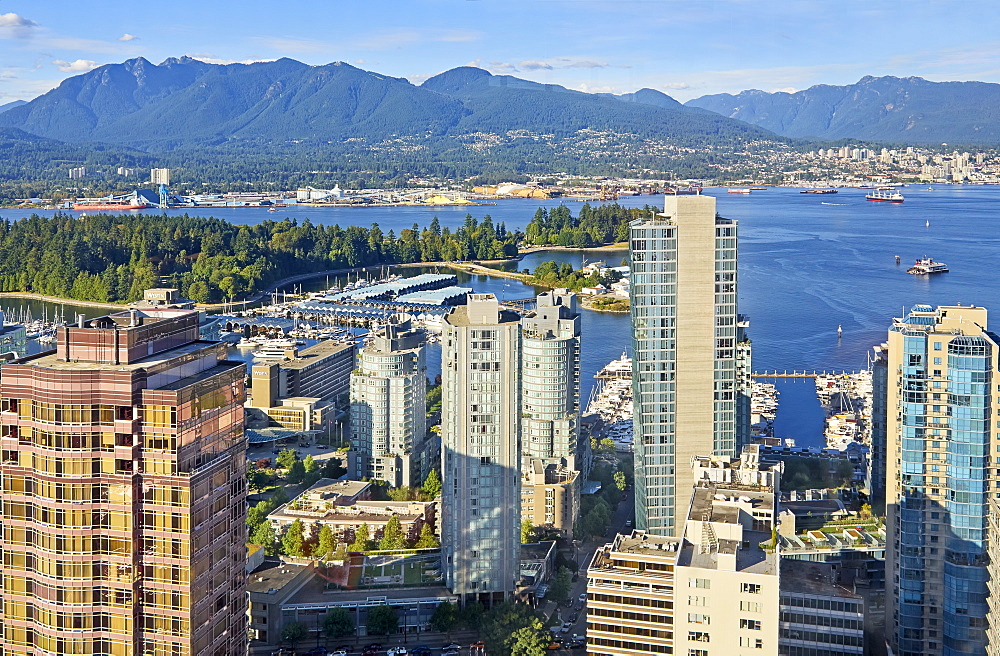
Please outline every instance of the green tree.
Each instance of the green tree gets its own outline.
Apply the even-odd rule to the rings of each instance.
[[[532,536],[534,528],[533,524],[530,519],[525,519],[521,521],[520,530],[520,540],[522,544],[527,544],[532,542]]]
[[[547,646],[548,633],[543,627],[539,617],[528,605],[510,601],[492,607],[482,618],[480,625],[480,634],[486,644],[488,654],[512,654],[516,643],[519,649],[532,649],[537,641],[529,635],[533,632]],[[535,652],[520,652],[525,654],[530,653],[534,656]],[[522,631],[529,628],[528,632]]]
[[[429,623],[434,631],[448,634],[450,640],[450,633],[457,627],[460,618],[458,606],[454,603],[444,602],[439,604],[430,618]]]
[[[286,469],[290,469],[293,463],[299,461],[298,454],[294,449],[286,448],[279,453],[276,459],[276,464],[281,468]]]
[[[310,473],[314,472],[318,470],[318,464],[310,453],[303,461],[303,465],[305,473]]]
[[[294,557],[300,557],[305,556],[305,544],[303,532],[304,527],[300,519],[296,519],[289,527],[282,538],[282,550],[284,554]]]
[[[616,471],[613,477],[615,485],[619,491],[624,491],[626,484],[626,478],[624,472],[620,471]]]
[[[570,571],[564,567],[560,567],[553,577],[549,588],[548,597],[557,603],[561,604],[567,602],[572,589],[572,576]]]
[[[347,609],[338,607],[330,610],[323,618],[323,631],[327,638],[338,639],[346,637],[353,634],[355,630],[355,626],[353,618],[351,614]]]
[[[337,541],[329,524],[323,524],[319,531],[317,545],[313,555],[318,558],[323,559],[328,559],[337,547]]]
[[[293,621],[282,625],[281,636],[282,641],[288,643],[293,646],[307,637],[308,633],[308,629],[304,623]]]
[[[354,540],[348,548],[350,551],[355,552],[368,551],[371,547],[371,540],[369,527],[367,523],[363,523],[355,532]]]
[[[545,656],[550,640],[549,634],[540,621],[536,618],[528,625],[515,630],[512,634],[510,652],[511,656]]]
[[[302,482],[305,478],[306,474],[304,465],[301,460],[296,460],[291,465],[287,473],[286,478],[290,483],[297,484]]]
[[[398,488],[391,488],[386,491],[390,499],[394,501],[407,501],[414,500],[417,495],[415,490],[407,486],[403,486]]]
[[[367,633],[374,635],[388,635],[397,631],[399,626],[397,611],[393,608],[385,604],[382,604],[377,606],[369,608],[367,616]]]
[[[267,473],[257,468],[255,464],[251,462],[247,467],[247,481],[249,489],[259,491],[264,489],[270,479]]]
[[[435,498],[442,493],[442,484],[440,476],[436,469],[431,469],[424,481],[422,487],[423,494],[430,500],[436,499]]]
[[[270,521],[265,521],[254,529],[250,536],[250,543],[263,546],[266,554],[270,556],[277,555],[278,549],[278,543],[273,526]]]
[[[402,530],[401,523],[398,516],[393,515],[386,524],[379,545],[379,550],[396,550],[405,548],[405,537]]]
[[[419,536],[414,546],[419,549],[435,549],[440,548],[440,542],[433,532],[430,525],[425,523],[421,528]]]

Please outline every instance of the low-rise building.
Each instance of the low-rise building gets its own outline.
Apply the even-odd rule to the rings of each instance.
[[[425,524],[433,524],[436,516],[436,504],[432,502],[406,501],[374,501],[370,499],[370,484],[356,481],[335,481],[331,479],[323,479],[287,503],[274,510],[268,517],[279,534],[298,519],[305,525],[329,526],[341,543],[353,541],[354,533],[363,525],[368,525],[370,537],[381,536],[385,526],[393,516],[398,518],[404,533],[409,539],[416,539]]]
[[[355,348],[353,343],[328,340],[302,350],[292,349],[286,358],[255,362],[251,367],[250,386],[247,405],[248,423],[251,427],[264,427],[274,425],[301,431],[320,431],[330,434],[336,421],[344,413],[338,412],[338,401],[346,403],[351,371],[354,366]]]
[[[696,458],[693,463],[695,484],[680,538],[656,536],[638,530],[598,550],[588,572],[588,653],[609,655],[662,654],[777,654],[779,581],[778,555],[767,547],[776,519],[776,496],[781,465],[762,470],[757,459],[757,445],[750,445],[738,459],[712,457]]]
[[[309,634],[302,644],[316,644],[327,641],[322,635],[323,621],[327,613],[336,608],[346,609],[352,617],[357,637],[368,636],[367,613],[373,607],[387,605],[395,610],[399,621],[398,634],[386,637],[393,641],[420,640],[419,634],[429,629],[430,618],[441,603],[454,603],[458,598],[441,585],[403,586],[387,587],[383,584],[376,589],[342,589],[314,566],[288,563],[271,558],[248,576],[247,588],[250,644],[248,653],[254,656],[270,655],[282,645],[281,632],[286,623],[297,622],[304,624]]]
[[[525,473],[522,481],[521,494],[522,500],[521,509],[522,521],[530,520],[533,526],[542,526],[555,529],[567,535],[572,532],[580,507],[581,482],[580,472],[551,462],[547,463],[540,459],[531,460],[531,469]]]

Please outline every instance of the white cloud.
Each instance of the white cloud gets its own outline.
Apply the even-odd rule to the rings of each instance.
[[[68,62],[63,60],[54,60],[52,63],[58,67],[60,71],[68,73],[74,73],[87,72],[99,66],[97,62],[90,60],[78,59],[72,62]]]
[[[28,37],[32,29],[39,24],[13,12],[9,13],[0,14],[0,38],[12,37],[21,38]]]
[[[4,14],[0,14],[0,27],[11,28],[27,28],[37,26],[37,23],[15,13],[8,13]]]
[[[116,39],[119,41],[124,42],[132,41],[138,39],[138,37],[129,33],[126,33]]]
[[[534,61],[529,60],[520,62],[519,66],[527,70],[552,70],[553,66],[550,63],[542,61]]]
[[[661,88],[677,90],[681,90],[690,88],[689,84],[685,82],[675,82],[673,83],[668,83],[659,85]]]
[[[795,93],[799,90],[794,87],[783,87],[781,88],[774,88],[769,90],[769,93],[786,93],[791,94]]]

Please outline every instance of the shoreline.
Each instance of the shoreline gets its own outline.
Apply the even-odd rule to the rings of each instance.
[[[547,247],[533,247],[519,251],[518,257],[499,260],[485,260],[473,262],[458,262],[438,261],[371,265],[364,267],[344,268],[299,274],[281,279],[272,283],[265,289],[247,298],[237,301],[202,304],[195,302],[195,309],[208,311],[219,310],[231,307],[240,307],[257,302],[269,294],[286,285],[325,276],[348,274],[381,269],[387,267],[409,268],[432,267],[447,268],[475,275],[484,275],[515,280],[529,286],[550,289],[549,286],[532,283],[533,275],[500,270],[485,265],[480,262],[500,263],[520,261],[524,255],[536,252],[550,250],[576,251],[593,250],[622,250],[628,247],[623,241],[615,244],[586,248],[557,246]],[[17,292],[0,292],[0,298],[15,298],[53,303],[114,310],[131,308],[133,303],[113,303],[65,298],[30,292]],[[603,310],[591,307],[591,296],[578,293],[581,300],[581,306],[594,311],[620,314],[622,311]]]

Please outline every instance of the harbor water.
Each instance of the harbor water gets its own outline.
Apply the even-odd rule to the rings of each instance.
[[[890,322],[915,304],[976,304],[992,309],[991,328],[1000,320],[1000,293],[991,268],[1000,253],[1000,187],[988,186],[910,185],[902,189],[907,201],[899,204],[865,202],[863,189],[843,189],[831,195],[799,194],[797,189],[772,188],[745,195],[728,195],[724,188],[705,191],[718,198],[718,214],[740,221],[739,311],[749,316],[754,370],[856,370],[865,368],[871,347],[884,341]],[[573,201],[503,200],[481,207],[285,208],[271,214],[264,208],[212,209],[203,212],[241,225],[289,218],[342,226],[379,224],[383,232],[427,224],[437,215],[442,226],[459,227],[468,213],[479,219],[488,214],[511,229],[525,227],[538,208],[568,204],[575,213],[581,203]],[[582,402],[587,403],[595,372],[630,348],[629,316],[583,311]],[[800,446],[822,446],[822,412],[809,381],[778,384],[782,395],[775,426],[780,437],[795,437]],[[553,250],[528,254],[513,267],[531,269],[547,259],[570,263],[575,267],[600,259],[617,266],[628,253],[608,250],[576,251]],[[503,298],[525,298],[537,290],[513,280],[459,273],[459,284]],[[906,275],[906,268],[923,255],[948,264],[950,272],[929,277]],[[663,207],[662,195],[620,198],[621,205]],[[0,216],[14,220],[25,213],[0,209]],[[439,349],[433,349],[429,365],[439,370]],[[22,301],[3,299],[0,305],[16,308]],[[407,267],[396,272],[411,276],[421,270]],[[317,289],[327,282],[321,278],[305,288]],[[199,210],[188,208],[167,212],[196,214]]]

